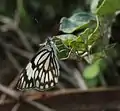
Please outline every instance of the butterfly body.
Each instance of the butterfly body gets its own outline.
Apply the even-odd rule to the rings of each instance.
[[[20,78],[17,85],[19,90],[32,89],[30,88],[36,89],[42,91],[46,90],[55,86],[58,82],[58,78],[60,74],[59,69],[58,59],[57,56],[56,51],[54,47],[53,43],[49,38],[48,40],[39,51],[31,60],[27,65],[25,69],[24,68],[22,72],[21,73]]]

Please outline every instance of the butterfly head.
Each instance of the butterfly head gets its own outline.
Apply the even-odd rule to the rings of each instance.
[[[46,45],[52,49],[53,49],[53,50],[56,56],[58,54],[56,53],[60,51],[59,50],[56,45],[53,41],[51,37],[48,37],[46,43]]]
[[[50,45],[50,46],[54,44],[54,42],[53,42],[51,37],[48,37],[46,41],[46,44]]]
[[[38,45],[46,48],[49,50],[53,49],[56,54],[56,50],[58,50],[57,46],[56,45],[53,41],[51,37],[48,37],[46,41],[42,44],[40,44]]]
[[[56,49],[56,46],[51,37],[48,37],[46,43],[46,45],[48,45],[53,48]]]

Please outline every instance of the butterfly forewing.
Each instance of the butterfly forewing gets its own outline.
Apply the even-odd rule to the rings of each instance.
[[[20,76],[20,78],[17,85],[19,90],[20,88],[21,90],[25,89],[34,88],[40,90],[45,90],[55,86],[58,82],[59,72],[59,66],[57,58],[56,53],[53,48],[49,45],[45,45],[32,59],[28,64],[24,70],[22,72]]]

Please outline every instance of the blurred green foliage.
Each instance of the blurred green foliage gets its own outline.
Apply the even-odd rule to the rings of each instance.
[[[89,81],[91,80],[93,81],[92,84],[95,85],[98,83],[97,77],[101,76],[101,73],[106,66],[107,68],[107,65],[105,65],[105,62],[101,62],[102,59],[102,61],[108,56],[107,53],[109,49],[110,51],[113,45],[114,48],[115,44],[109,44],[109,37],[108,39],[109,31],[109,26],[112,24],[111,19],[113,19],[114,13],[120,9],[119,4],[120,6],[120,1],[118,0],[105,0],[101,1],[97,0],[98,1],[93,0],[91,5],[91,9],[89,12],[85,12],[81,11],[73,14],[71,17],[67,18],[65,17],[61,18],[59,30],[67,34],[65,36],[61,35],[59,35],[59,37],[63,42],[66,46],[68,46],[70,51],[69,56],[70,58],[70,53],[72,52],[76,54],[78,56],[76,57],[79,57],[75,59],[79,60],[78,58],[84,58],[90,65],[87,67],[86,68],[83,73],[83,77]],[[101,69],[101,65],[105,67],[102,67],[102,71]],[[74,34],[70,36],[69,34]],[[80,31],[83,30],[82,32]],[[73,33],[76,32],[75,34]],[[97,59],[92,59],[95,58]],[[100,66],[99,64],[100,61]]]

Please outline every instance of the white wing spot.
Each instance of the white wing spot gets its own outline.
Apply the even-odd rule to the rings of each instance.
[[[39,64],[43,61],[48,57],[49,53],[46,53],[45,55],[40,58],[38,64]]]
[[[35,76],[35,72],[37,69],[36,67],[33,71],[33,74],[31,76],[33,79]]]
[[[46,75],[45,82],[48,82],[48,72]]]
[[[58,60],[55,58],[57,66],[58,71],[59,69],[59,67]]]
[[[38,88],[40,84],[38,80],[36,81],[36,85]]]
[[[28,84],[27,83],[26,88],[28,88]]]
[[[38,53],[40,54],[36,56],[35,61],[34,62],[36,66],[38,61],[41,57],[41,55],[43,55],[46,51],[44,53],[40,52],[42,53]]]
[[[22,77],[21,82],[22,84],[24,81],[24,77]]]
[[[40,70],[41,68],[43,65],[44,64],[40,64],[39,67]]]
[[[44,68],[47,72],[49,66],[50,58],[50,56],[49,56],[46,61],[44,67]]]
[[[58,83],[58,78],[57,77],[53,78],[55,79],[55,83]]]
[[[43,72],[41,79],[41,83],[44,83],[45,72]]]
[[[53,63],[51,61],[51,67],[53,67]]]
[[[38,70],[36,70],[35,75],[35,80],[38,76]]]
[[[23,73],[21,73],[20,78],[23,76]]]
[[[41,77],[43,70],[41,69],[39,74],[39,78],[41,78]]]
[[[24,80],[22,87],[25,88],[25,86],[26,82]]]
[[[53,68],[53,74],[55,74],[55,70]]]
[[[53,81],[50,85],[51,85],[52,88],[54,85]]]
[[[34,73],[32,68],[32,64],[30,63],[29,62],[26,68],[27,73],[26,73],[28,77],[29,81],[31,78],[32,77],[34,77]]]
[[[43,89],[45,87],[41,86],[40,85],[40,89]]]
[[[48,84],[46,84],[45,87],[47,90],[49,88]]]
[[[53,76],[51,72],[49,70],[49,77],[50,81],[53,80]]]
[[[30,87],[32,87],[32,83],[30,83]]]

